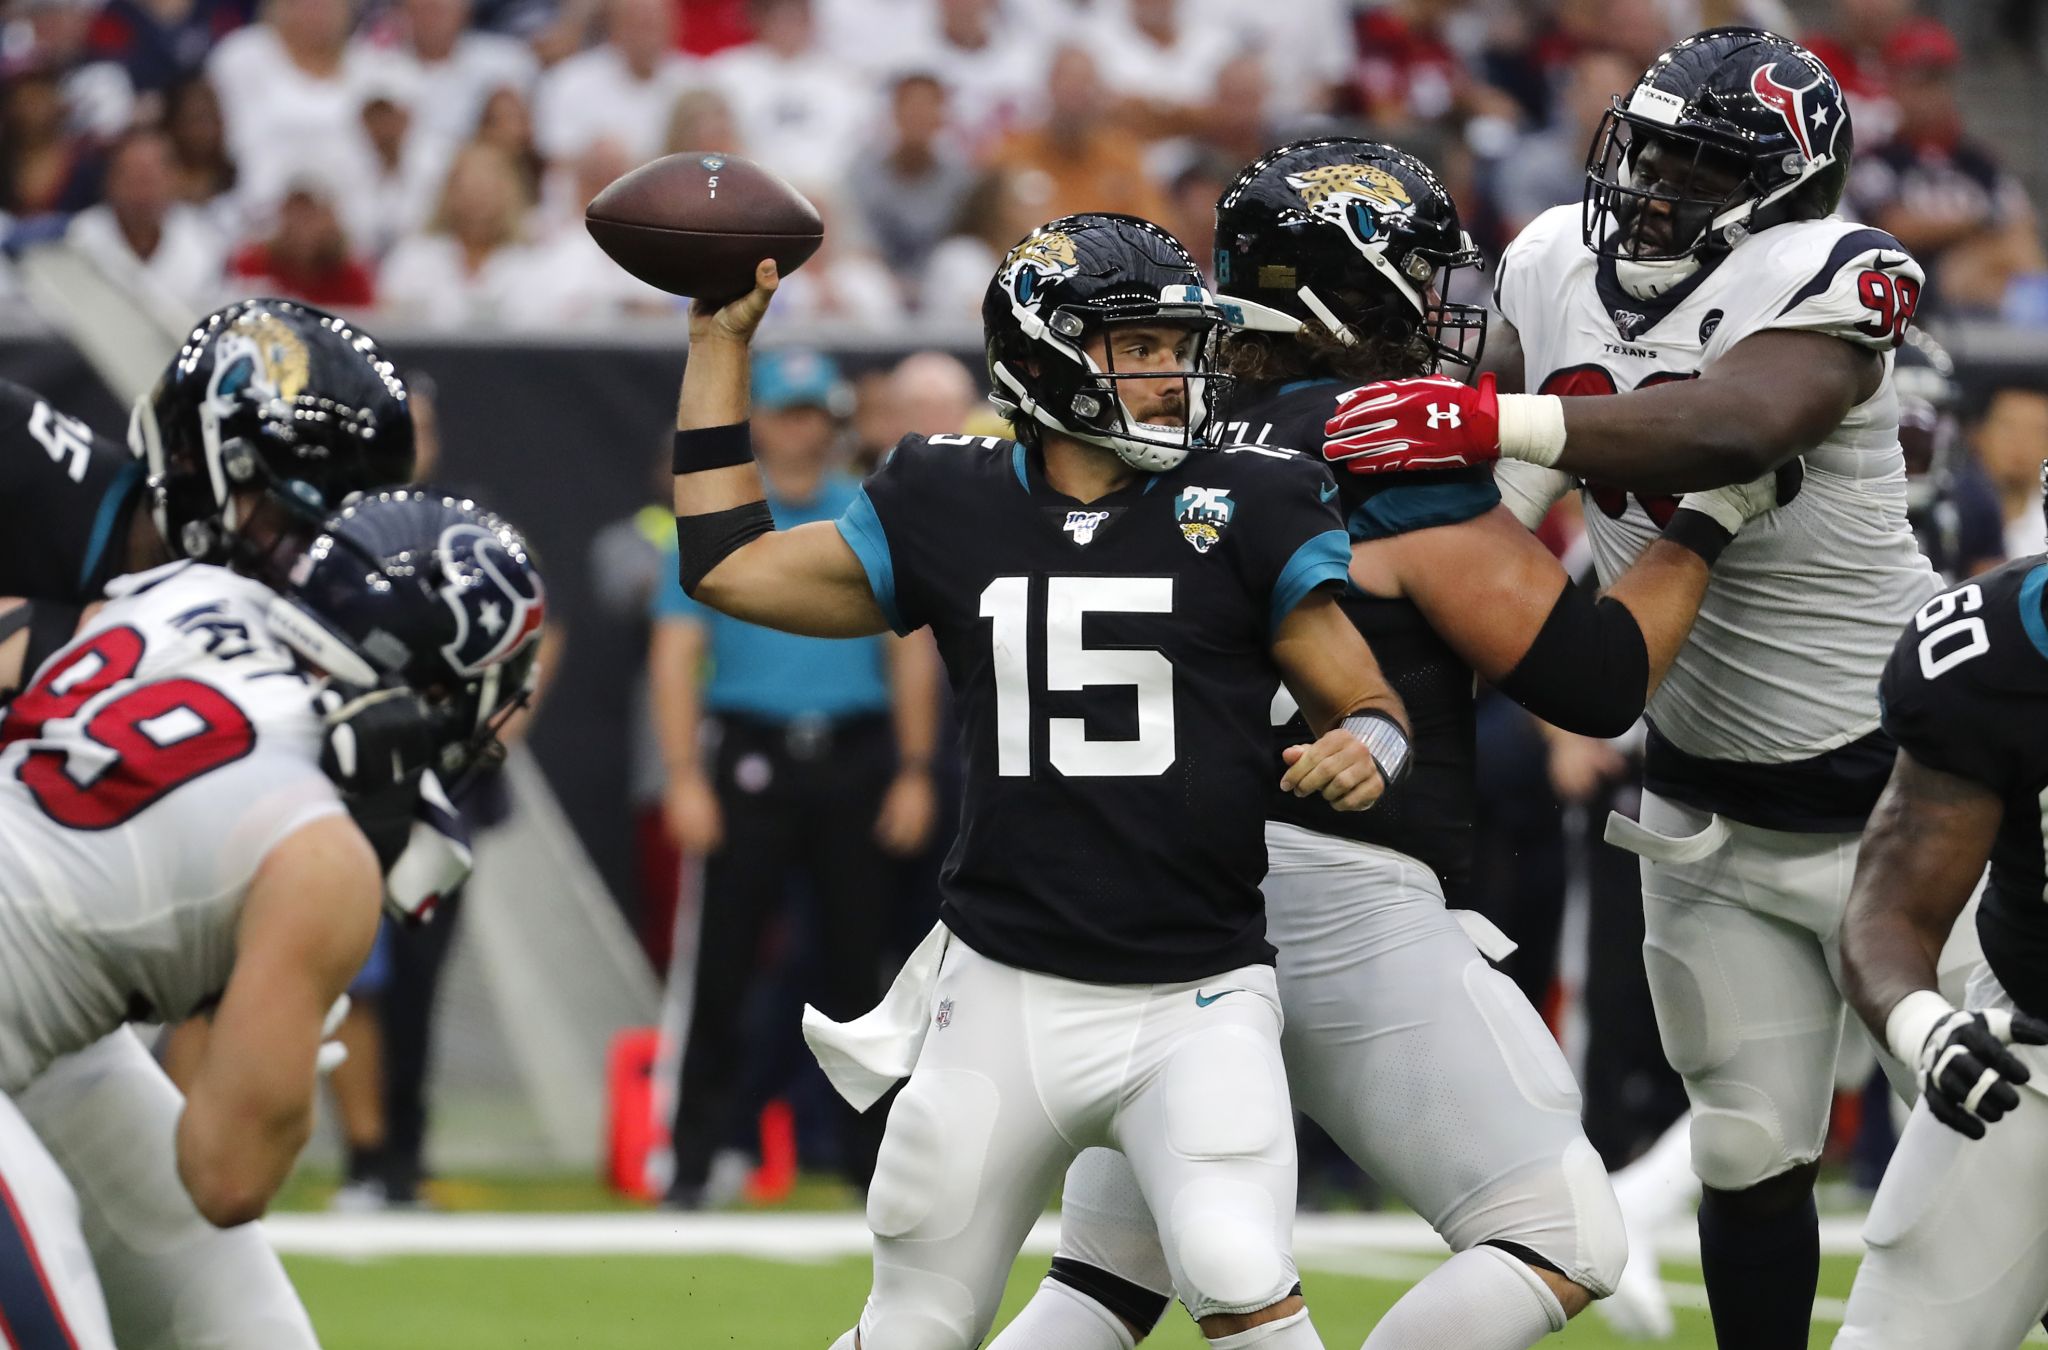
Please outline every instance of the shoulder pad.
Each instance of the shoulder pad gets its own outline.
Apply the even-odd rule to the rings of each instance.
[[[1900,343],[1918,305],[1924,273],[1910,253],[1885,231],[1851,222],[1832,219],[1779,225],[1753,241],[1768,246],[1759,260],[1769,274],[1759,291],[1771,297],[1758,326],[1824,332],[1878,351],[1888,351]]]

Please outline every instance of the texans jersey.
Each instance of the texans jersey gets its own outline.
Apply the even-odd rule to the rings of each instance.
[[[1368,812],[1338,812],[1320,797],[1303,799],[1275,790],[1268,804],[1268,819],[1389,848],[1419,861],[1436,874],[1451,904],[1458,904],[1470,878],[1476,783],[1473,673],[1411,601],[1372,596],[1353,590],[1339,602],[1371,647],[1384,675],[1404,701],[1412,734],[1413,758],[1400,788]],[[1386,475],[1336,475],[1349,540],[1355,543],[1468,520],[1488,512],[1500,500],[1489,465],[1448,471]],[[1255,390],[1232,406],[1223,440],[1277,447],[1319,446],[1346,382],[1317,380]],[[1278,747],[1313,741],[1315,737],[1283,688],[1273,704]]]
[[[1907,625],[1884,672],[1881,690],[1884,725],[1905,751],[1930,768],[1971,780],[1997,792],[2005,804],[1977,922],[1984,953],[1998,980],[2021,1008],[2038,1017],[2048,1017],[2048,866],[2044,866],[2044,832],[2048,832],[2048,724],[2040,715],[2048,700],[2048,557],[2038,555],[2007,563],[1927,602]]]
[[[1692,635],[1650,702],[1646,782],[1664,795],[1759,826],[1810,831],[1859,829],[1883,784],[1892,758],[1872,694],[1899,627],[1938,585],[1907,524],[1905,478],[1889,352],[1900,340],[1918,299],[1922,270],[1889,234],[1835,218],[1782,224],[1758,233],[1657,300],[1641,301],[1619,288],[1612,260],[1598,258],[1584,245],[1575,204],[1538,216],[1506,251],[1497,278],[1496,305],[1520,332],[1529,390],[1564,395],[1606,394],[1691,378],[1745,337],[1768,329],[1819,331],[1885,354],[1883,382],[1804,458],[1805,484],[1797,500],[1745,527],[1719,560]],[[1584,512],[1599,579],[1609,585],[1661,531],[1676,502],[1587,483]],[[1502,489],[1514,496],[1528,480],[1563,476],[1524,464],[1501,465]]]
[[[111,577],[125,568],[129,523],[142,495],[144,467],[124,446],[97,436],[83,423],[62,413],[28,389],[0,380],[0,595],[77,603],[98,598]]]
[[[1277,624],[1314,589],[1345,584],[1350,555],[1321,462],[1258,448],[1189,455],[1183,464],[1085,504],[1053,491],[1036,451],[995,437],[907,436],[837,524],[865,568],[874,595],[898,633],[932,627],[955,694],[966,762],[962,824],[941,876],[943,921],[977,952],[1011,965],[1083,981],[1117,984],[1190,981],[1271,959],[1259,888],[1266,869],[1262,821],[1279,769],[1272,757],[1267,714],[1280,677],[1268,650]]]
[[[180,1020],[218,995],[228,981],[243,898],[263,859],[285,835],[343,807],[318,763],[322,735],[312,679],[266,628],[269,588],[220,568],[176,563],[113,581],[110,600],[68,645],[48,659],[0,720],[0,1091],[16,1092],[55,1057],[78,1050],[134,1018]]]

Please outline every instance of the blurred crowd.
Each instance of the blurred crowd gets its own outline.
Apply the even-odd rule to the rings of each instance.
[[[2048,325],[2048,274],[2030,201],[1996,151],[1966,127],[1955,96],[1962,55],[1949,29],[1907,0],[1842,0],[1800,7],[1827,20],[1817,32],[1773,0],[584,0],[250,0],[11,0],[0,36],[0,210],[12,250],[63,236],[120,281],[195,312],[225,293],[267,290],[428,326],[558,328],[677,304],[617,271],[581,230],[582,207],[618,174],[667,151],[716,150],[753,157],[811,195],[828,222],[825,249],[787,284],[771,321],[891,328],[907,319],[970,323],[999,254],[1034,223],[1073,209],[1127,210],[1162,221],[1204,256],[1214,198],[1238,167],[1272,144],[1325,125],[1392,138],[1441,169],[1489,255],[1542,208],[1579,198],[1585,148],[1599,113],[1675,36],[1715,23],[1748,22],[1801,35],[1828,59],[1851,93],[1860,144],[1850,209],[1894,233],[1930,265],[1929,306]]]

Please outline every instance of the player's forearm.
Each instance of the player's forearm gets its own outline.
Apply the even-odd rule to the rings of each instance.
[[[201,1215],[218,1228],[228,1228],[259,1219],[289,1173],[312,1131],[312,1086],[309,1073],[302,1099],[295,1102],[220,1101],[204,1075],[196,1084],[178,1123],[176,1142],[179,1177]]]
[[[1762,413],[1753,402],[1703,380],[1673,383],[1611,397],[1562,399],[1565,442],[1555,466],[1588,480],[1652,494],[1677,494],[1752,480],[1820,441],[1826,426],[1807,434],[1786,418]]]
[[[1865,1023],[1883,1044],[1888,1016],[1907,994],[1937,988],[1939,954],[1982,873],[2001,811],[1996,797],[1959,778],[1925,769],[1903,753],[1866,827],[1842,929],[1841,949],[1845,993]]]
[[[1635,563],[1606,590],[1607,596],[1626,607],[1639,629],[1647,658],[1647,681],[1643,699],[1654,693],[1686,642],[1708,587],[1711,573],[1707,561],[1698,552],[1665,538],[1653,541]]]
[[[698,674],[704,651],[704,640],[700,626],[686,620],[667,619],[657,621],[651,643],[649,666],[650,709],[662,762],[670,780],[700,771],[701,699]]]

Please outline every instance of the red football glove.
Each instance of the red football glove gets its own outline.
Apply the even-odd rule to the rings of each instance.
[[[1441,375],[1367,383],[1339,397],[1335,414],[1326,422],[1325,459],[1356,474],[1451,468],[1499,459],[1499,414],[1494,375],[1482,374],[1475,388]]]

